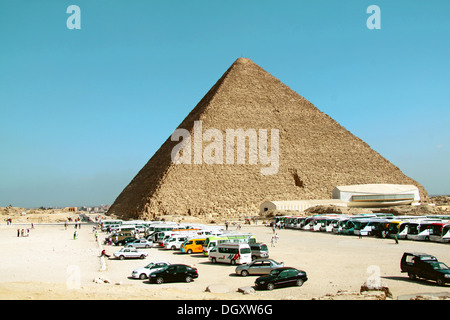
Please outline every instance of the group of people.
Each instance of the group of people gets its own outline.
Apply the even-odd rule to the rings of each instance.
[[[29,235],[29,229],[17,229],[17,237],[28,237]]]
[[[275,244],[278,243],[279,237],[277,233],[274,233],[276,234],[272,236],[271,241],[271,246],[274,247],[275,247]]]

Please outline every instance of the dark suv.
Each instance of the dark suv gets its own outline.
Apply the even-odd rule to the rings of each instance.
[[[444,263],[438,261],[437,258],[429,254],[424,253],[412,252],[405,252],[401,260],[401,272],[407,272],[410,279],[422,278],[428,280],[434,280],[439,286],[445,285],[445,283],[450,283],[450,268]]]
[[[197,269],[183,264],[171,264],[161,270],[151,273],[149,277],[149,281],[159,284],[170,281],[178,281],[191,282],[193,279],[198,278],[198,274]]]

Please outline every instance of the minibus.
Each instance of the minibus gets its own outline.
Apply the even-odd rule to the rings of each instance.
[[[221,263],[242,264],[249,263],[252,261],[251,256],[251,249],[248,243],[233,243],[228,242],[219,244],[215,248],[210,251],[209,256],[209,260],[213,263],[217,263],[217,262]]]
[[[206,242],[206,238],[193,238],[186,240],[181,246],[180,251],[183,253],[191,254],[192,253],[202,253],[203,251],[203,246]]]
[[[207,237],[205,243],[203,247],[203,252],[205,256],[208,256],[210,250],[215,247],[219,244],[225,242],[231,242],[256,243],[256,238],[250,233],[237,233],[233,234],[229,233],[231,234],[223,234],[219,236],[215,236]]]

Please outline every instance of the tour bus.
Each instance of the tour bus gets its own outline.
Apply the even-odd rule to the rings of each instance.
[[[210,250],[218,245],[218,244],[226,242],[252,243],[256,243],[256,238],[250,233],[238,233],[234,234],[223,234],[219,236],[215,236],[207,237],[205,243],[203,247],[203,252],[205,256],[208,256]]]
[[[399,226],[399,230],[397,236],[399,239],[420,240],[425,240],[425,238],[429,236],[430,232],[429,226],[434,222],[438,222],[436,221],[420,220],[416,219],[415,221],[408,221],[403,223]]]
[[[330,233],[334,232],[335,233],[339,233],[339,224],[341,221],[345,221],[349,219],[348,216],[344,215],[343,215],[332,218],[326,221],[325,226],[325,231]]]
[[[446,224],[441,222],[439,223],[435,222],[437,223],[432,223],[430,227],[429,228],[430,230],[429,235],[424,238],[424,240],[429,241],[440,242],[444,242],[443,239],[444,235],[445,236],[444,232],[444,228],[446,225]]]
[[[181,246],[180,251],[183,253],[191,254],[192,253],[202,253],[203,251],[203,246],[206,242],[206,238],[193,238],[186,240]]]
[[[442,229],[442,233],[441,242],[450,243],[450,224],[445,224],[443,228]]]
[[[306,220],[306,217],[298,217],[294,219],[293,224],[293,228],[296,229],[301,229],[303,225],[305,220]]]
[[[298,223],[299,219],[299,218],[303,218],[305,217],[297,216],[291,216],[286,219],[286,228],[293,229],[295,228]]]
[[[282,227],[286,225],[287,219],[291,217],[292,216],[277,216],[273,218],[273,220],[272,224],[276,226],[277,227]]]
[[[252,261],[251,256],[251,249],[248,243],[236,243],[224,242],[226,243],[221,243],[211,250],[209,254],[209,260],[213,263],[221,262],[221,263],[242,264],[249,263]]]
[[[360,235],[363,236],[370,236],[372,235],[381,236],[385,228],[385,224],[389,222],[389,220],[383,219],[375,218],[373,219],[368,219],[367,222],[362,222],[360,228],[356,228],[355,233]],[[358,229],[359,233],[356,232]]]
[[[127,224],[122,224],[117,230],[117,232],[132,232],[137,233],[137,231],[135,225]]]
[[[101,226],[102,230],[107,228],[109,226],[116,225],[120,225],[124,222],[122,220],[116,219],[112,219],[108,220],[105,220],[101,221]]]
[[[389,237],[395,237],[399,232],[400,226],[405,223],[407,222],[400,220],[395,220],[389,221],[387,229],[387,231],[389,235]]]

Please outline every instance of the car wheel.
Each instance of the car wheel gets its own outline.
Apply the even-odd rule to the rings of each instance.
[[[249,275],[249,272],[247,270],[243,270],[242,272],[241,270],[241,276],[244,276],[245,277]]]
[[[275,286],[273,283],[268,283],[267,286],[267,290],[271,291],[272,290],[276,287]]]
[[[173,246],[172,245],[171,250],[176,250],[176,248],[177,247]]]
[[[124,260],[125,257],[122,255],[120,256],[119,257],[120,260]]]
[[[192,250],[190,248],[187,252],[188,254],[192,254]]]
[[[235,265],[236,264],[236,260],[234,259],[232,259],[231,262],[232,265]]]
[[[145,273],[141,273],[143,274],[140,274],[139,279],[143,280],[147,278],[147,275]]]
[[[162,284],[164,281],[165,280],[161,277],[157,277],[156,279],[156,283],[158,284]]]
[[[258,258],[256,256],[252,256],[252,261],[256,260]]]
[[[301,286],[303,285],[304,281],[301,279],[297,279],[296,284],[296,285],[300,287]]]
[[[145,259],[145,255],[143,253],[140,257],[140,259]]]
[[[416,275],[410,272],[409,271],[408,275],[411,280],[415,280],[416,279]]]
[[[192,281],[192,277],[190,276],[186,276],[185,281],[187,282],[185,283],[190,283]]]
[[[212,263],[216,263],[216,258],[213,258],[211,259]]]
[[[150,248],[150,246],[148,245],[146,245],[145,248]]]
[[[436,280],[437,285],[439,286],[443,286],[444,285],[444,281],[443,280],[439,278],[439,279]]]

